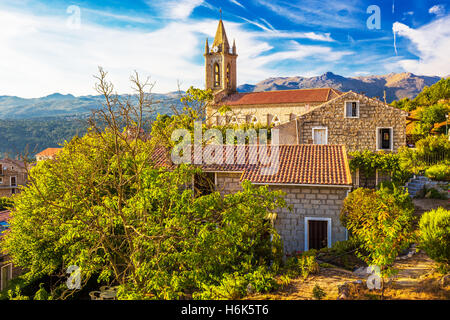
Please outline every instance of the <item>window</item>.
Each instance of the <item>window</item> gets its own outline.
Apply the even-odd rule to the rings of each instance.
[[[232,116],[230,120],[230,124],[236,125],[237,123],[238,125],[238,121],[236,116]]]
[[[14,176],[10,177],[10,185],[13,186],[17,186],[17,183],[16,178],[17,177]]]
[[[7,286],[12,277],[12,264],[8,264],[6,265],[1,267],[0,272],[0,291],[6,289]]]
[[[272,119],[271,124],[273,124],[275,126],[279,125],[281,122],[278,116],[276,114]]]
[[[250,119],[250,123],[254,125],[256,125],[258,122],[258,118],[254,115],[252,115]]]
[[[0,164],[0,175],[3,175],[3,166],[4,165]]]
[[[227,65],[226,76],[227,86],[229,89],[230,85],[230,64]]]
[[[392,150],[393,148],[393,129],[391,128],[377,128],[377,150]]]
[[[348,118],[359,118],[359,101],[346,101],[345,104],[345,117]]]
[[[3,184],[3,179],[4,178],[0,177],[0,184]]]
[[[313,127],[312,130],[313,144],[327,144],[327,127]]]
[[[214,85],[215,87],[219,87],[220,85],[220,69],[218,64],[216,62],[214,65]]]

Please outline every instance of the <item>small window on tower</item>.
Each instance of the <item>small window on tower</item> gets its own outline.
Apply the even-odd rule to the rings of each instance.
[[[227,87],[230,87],[230,64],[227,65],[226,75],[227,83]]]
[[[214,85],[215,87],[219,87],[220,85],[220,71],[219,66],[216,62],[214,65]]]

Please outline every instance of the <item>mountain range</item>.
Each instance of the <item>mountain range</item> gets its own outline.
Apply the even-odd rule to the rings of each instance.
[[[410,73],[392,73],[385,75],[375,75],[355,77],[346,77],[335,74],[330,71],[322,75],[313,77],[284,77],[270,78],[262,81],[254,85],[245,84],[238,87],[238,91],[243,92],[269,91],[278,90],[285,90],[330,87],[344,92],[351,90],[355,92],[362,93],[370,97],[376,97],[383,101],[384,91],[386,92],[386,101],[389,103],[395,100],[401,99],[406,97],[413,98],[426,86],[431,86],[442,78],[435,76],[421,76]]]
[[[351,91],[363,93],[370,97],[376,97],[382,100],[385,91],[387,103],[406,97],[413,98],[426,86],[430,86],[442,78],[435,76],[421,76],[410,73],[392,73],[385,75],[378,75],[354,77],[345,77],[329,72],[322,75],[313,77],[285,77],[269,78],[254,85],[245,84],[238,87],[238,91],[243,92],[282,90],[331,87],[343,91]],[[76,97],[70,94],[65,95],[56,93],[44,97],[28,99],[12,96],[0,96],[0,119],[27,119],[64,116],[83,117],[90,114],[91,110],[99,108],[104,100],[103,96],[82,96]],[[171,113],[170,106],[178,102],[180,97],[178,91],[165,94],[153,94],[154,101],[159,101],[155,104],[156,112],[161,113]]]

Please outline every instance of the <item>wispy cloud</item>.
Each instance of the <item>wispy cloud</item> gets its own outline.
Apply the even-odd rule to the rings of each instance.
[[[445,13],[445,6],[441,4],[437,5],[435,5],[430,8],[428,12],[431,14],[433,14],[439,17],[444,15]]]
[[[41,96],[55,92],[70,93],[77,95],[95,94],[93,89],[94,81],[92,75],[96,73],[99,65],[110,71],[111,79],[116,85],[118,92],[130,92],[128,78],[135,69],[144,75],[150,75],[156,83],[155,92],[166,92],[176,90],[178,79],[184,87],[192,85],[203,87],[204,64],[202,60],[203,42],[204,36],[213,37],[217,26],[217,20],[210,19],[196,20],[189,19],[170,22],[156,30],[150,31],[134,28],[123,29],[97,25],[84,20],[79,30],[67,29],[65,17],[38,16],[23,12],[0,9],[0,42],[2,46],[0,53],[0,69],[2,73],[0,80],[0,94],[17,95],[28,97]],[[292,59],[299,61],[304,57],[316,57],[331,61],[346,54],[330,47],[319,45],[302,46],[296,41],[279,44],[275,53],[271,52],[274,48],[267,37],[317,37],[327,39],[327,35],[301,34],[294,35],[280,32],[263,32],[248,31],[246,24],[225,21],[228,34],[236,38],[239,56],[239,83],[254,82],[273,75],[275,71],[267,64]]]
[[[236,0],[229,0],[230,2],[240,7],[245,9],[245,6],[241,4],[241,3]]]
[[[161,0],[147,0],[146,3],[151,7],[159,10],[159,12],[169,19],[187,19],[192,13],[195,8],[203,4],[204,4],[204,0],[167,0],[169,1]]]
[[[257,3],[271,10],[275,13],[296,23],[311,26],[331,27],[340,29],[344,29],[360,27],[365,24],[365,20],[354,17],[356,13],[364,12],[359,4],[357,0],[351,0],[343,2],[335,1],[331,1],[324,4],[324,1],[318,0],[307,0],[299,2],[262,0],[258,0]],[[326,6],[326,10],[324,10],[324,6]]]
[[[403,36],[411,41],[410,51],[417,55],[419,59],[400,59],[398,63],[407,71],[427,75],[437,75],[444,76],[450,74],[450,55],[447,53],[450,46],[450,30],[448,27],[450,24],[450,15],[448,15],[416,29],[411,28],[404,24],[397,22],[393,23],[393,32],[399,36]]]

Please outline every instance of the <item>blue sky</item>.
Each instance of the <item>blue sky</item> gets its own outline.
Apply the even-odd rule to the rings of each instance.
[[[129,77],[134,70],[156,82],[153,92],[168,92],[193,86],[204,87],[203,53],[205,40],[208,36],[211,44],[216,30],[220,8],[229,40],[236,39],[238,55],[238,84],[255,83],[270,77],[287,76],[316,76],[328,71],[346,76],[380,75],[392,72],[411,72],[416,74],[450,76],[450,1],[396,0],[282,1],[260,0],[136,0],[132,1],[100,0],[67,1],[63,0],[31,1],[23,0],[9,1],[1,0],[0,8],[0,95],[15,95],[23,97],[40,97],[56,92],[78,95],[96,94],[93,88],[95,83],[93,76],[100,65],[107,70],[119,93],[131,92]],[[372,15],[376,16],[379,7],[379,19],[371,20]]]

